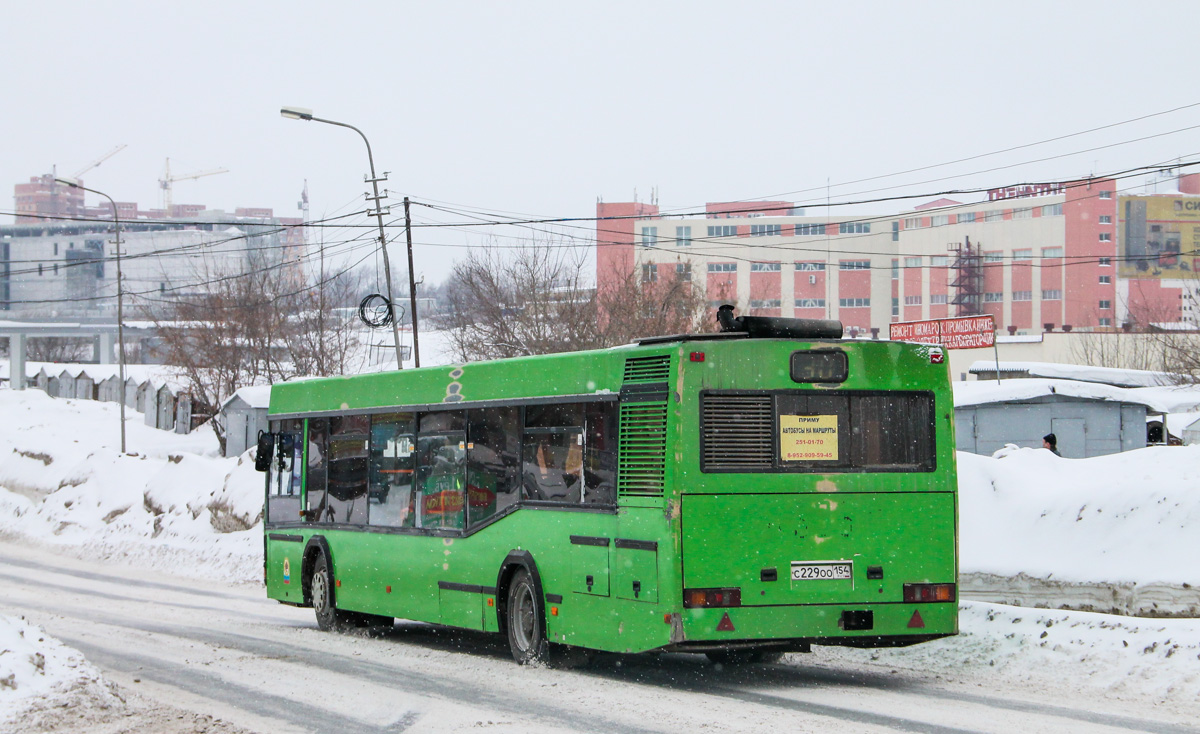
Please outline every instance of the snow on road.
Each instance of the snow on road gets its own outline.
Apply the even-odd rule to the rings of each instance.
[[[77,706],[103,711],[120,705],[122,701],[114,686],[104,680],[99,670],[84,659],[80,653],[66,646],[23,618],[0,616],[0,726],[17,726],[13,718],[20,713],[24,726],[36,718],[35,709],[51,701],[54,708]]]
[[[495,635],[403,622],[379,637],[317,632],[311,611],[274,604],[253,587],[191,581],[165,573],[151,574],[64,556],[45,556],[36,549],[0,542],[0,575],[7,593],[0,607],[38,618],[48,631],[86,653],[129,701],[124,732],[156,732],[165,720],[164,703],[220,719],[220,725],[266,732],[460,731],[477,728],[510,732],[831,731],[1011,732],[1016,731],[1196,731],[1195,681],[1186,677],[1196,650],[1182,646],[1168,658],[1162,639],[1182,640],[1193,620],[1156,620],[1109,629],[1112,617],[964,603],[964,635],[899,651],[818,648],[810,655],[791,655],[780,665],[721,668],[696,655],[603,655],[586,670],[554,670],[513,665],[505,642]],[[1136,653],[1143,666],[1125,677],[1109,653],[1125,650],[1119,639],[1155,650]],[[89,723],[112,722],[111,712],[86,710],[80,701],[71,713]],[[1160,697],[1172,678],[1185,683]],[[227,731],[194,726],[177,731]],[[102,730],[62,727],[55,731]]]
[[[51,399],[39,391],[0,392],[0,535],[43,558],[47,549],[83,559],[236,585],[257,584],[261,577],[261,477],[246,460],[218,458],[215,438],[204,430],[183,437],[145,427],[133,412],[128,423],[130,456],[119,456],[116,406],[95,402]],[[1193,531],[1200,518],[1200,447],[1154,448],[1087,460],[1064,460],[1045,451],[1022,449],[998,459],[959,453],[961,570],[1008,575],[1022,573],[1068,581],[1200,584],[1194,560],[1200,557],[1200,537]],[[906,649],[872,651],[823,649],[811,656],[790,656],[784,668],[844,670],[850,676],[899,674],[961,686],[984,685],[990,690],[1051,691],[1050,696],[1110,697],[1135,714],[1200,715],[1200,622],[1189,619],[1141,619],[962,602],[961,636]],[[29,647],[30,628],[18,618],[37,607],[19,605],[0,596],[0,651],[0,681],[11,674],[17,696],[0,686],[0,714],[29,721],[31,699],[39,716],[65,702],[74,710],[107,712],[95,721],[109,721],[118,709],[142,723],[127,731],[235,731],[233,724],[176,712],[161,701],[130,692],[128,674],[117,693],[79,656],[39,631],[37,649]],[[261,609],[279,609],[280,618],[311,628],[311,613],[271,605],[255,587],[242,587]],[[40,672],[26,660],[39,651],[47,662]],[[655,671],[652,663],[625,661],[615,665]],[[605,675],[622,682],[611,661]],[[168,719],[193,728],[166,728]],[[557,671],[538,685],[553,686]],[[685,706],[678,715],[690,722]]]

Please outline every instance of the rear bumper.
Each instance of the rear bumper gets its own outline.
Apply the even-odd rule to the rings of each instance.
[[[812,644],[875,647],[904,646],[956,634],[958,630],[958,604],[954,602],[939,603],[894,603],[880,604],[775,606],[684,609],[671,647],[696,649],[710,644],[722,649],[755,646],[770,643],[795,645]]]

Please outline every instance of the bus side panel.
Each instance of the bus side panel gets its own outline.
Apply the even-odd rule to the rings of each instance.
[[[304,603],[302,587],[302,556],[304,548],[304,536],[290,531],[268,532],[266,543],[266,584],[268,598],[292,604],[300,604]]]
[[[322,533],[330,544],[338,586],[336,590],[338,608],[435,623],[439,621],[438,592],[437,582],[441,563],[442,538],[391,533],[333,530]]]

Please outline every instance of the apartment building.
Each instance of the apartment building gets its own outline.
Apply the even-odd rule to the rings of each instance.
[[[993,314],[999,330],[1015,334],[1061,329],[1143,328],[1153,324],[1168,328],[1194,328],[1198,322],[1196,265],[1200,262],[1200,174],[1181,175],[1166,192],[1128,194],[1129,183],[1110,179],[1087,179],[991,190],[977,202],[935,199],[905,211],[847,215],[799,209],[790,202],[709,203],[702,214],[663,215],[655,204],[602,202],[597,205],[597,284],[601,288],[635,269],[645,283],[675,276],[702,286],[710,303],[735,303],[740,311],[757,315],[840,319],[851,333],[886,331],[891,322],[985,313]]]

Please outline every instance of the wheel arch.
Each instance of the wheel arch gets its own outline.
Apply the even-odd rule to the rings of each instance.
[[[540,598],[538,609],[542,616],[542,629],[545,630],[545,610],[544,591],[537,565],[531,553],[525,550],[511,550],[502,563],[498,572],[496,587],[496,605],[497,623],[502,631],[506,629],[508,594],[513,577],[519,569],[525,569],[530,575],[534,583]]]
[[[307,542],[303,554],[301,575],[303,602],[304,606],[312,606],[311,587],[311,580],[317,558],[321,556],[325,557],[329,570],[332,583],[336,578],[332,554],[328,543],[325,537],[320,535],[313,535]],[[336,582],[331,584],[330,593],[336,601]]]

